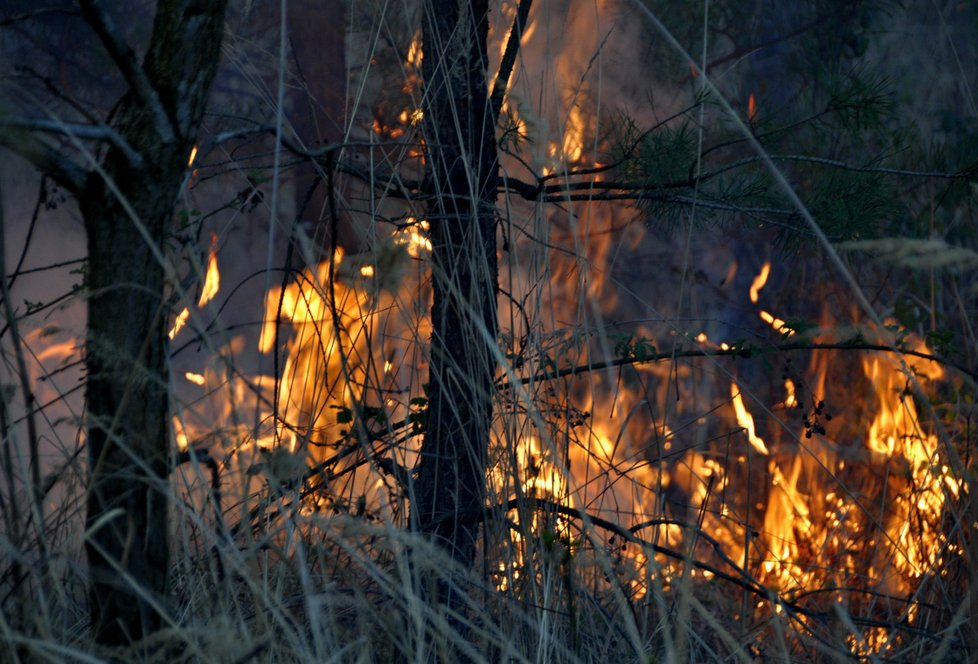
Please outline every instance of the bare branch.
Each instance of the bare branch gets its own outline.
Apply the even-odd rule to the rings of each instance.
[[[98,0],[79,0],[83,15],[99,37],[102,43],[132,89],[151,115],[157,132],[164,143],[172,143],[175,139],[174,129],[164,109],[161,99],[138,60],[137,56],[130,46],[123,40],[111,17],[100,4]]]
[[[62,150],[42,140],[30,131],[11,127],[0,133],[0,146],[5,147],[29,162],[40,172],[48,175],[60,185],[69,191],[76,194],[84,187],[87,175],[87,171],[77,163],[63,154]]]
[[[105,125],[97,126],[64,122],[56,120],[9,118],[0,118],[0,127],[5,127],[57,134],[84,140],[104,140],[110,142],[122,152],[133,167],[139,168],[143,162],[141,155],[113,128]]]

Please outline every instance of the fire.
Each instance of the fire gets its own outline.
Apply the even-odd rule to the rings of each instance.
[[[877,356],[865,358],[863,365],[865,374],[876,388],[876,395],[880,402],[878,412],[869,429],[867,445],[877,459],[893,470],[892,482],[903,486],[894,493],[884,524],[888,537],[882,548],[889,553],[880,555],[879,572],[887,576],[886,568],[891,566],[902,575],[916,579],[939,563],[947,547],[946,537],[939,528],[948,496],[957,497],[962,486],[950,475],[948,467],[939,461],[937,436],[923,432],[911,392],[907,388],[908,379],[892,361]],[[943,371],[937,364],[914,359],[909,365],[918,377],[937,380],[943,377]]]
[[[430,228],[429,223],[424,219],[420,223],[413,217],[408,217],[405,228],[395,233],[394,238],[395,244],[401,245],[406,247],[409,254],[412,258],[421,258],[423,255],[432,251],[432,245],[427,233]]]
[[[211,232],[210,247],[208,255],[207,268],[204,282],[198,302],[198,307],[202,307],[214,298],[218,292],[220,287],[220,275],[218,267],[217,254],[217,249],[218,239],[216,233]]]
[[[409,109],[405,107],[397,118],[402,124],[414,126],[420,124],[424,118],[424,111],[420,108]],[[376,129],[380,126],[375,119],[375,131],[379,133],[383,129]]]
[[[568,164],[579,161],[582,157],[584,146],[584,133],[585,125],[583,115],[580,109],[576,106],[571,106],[564,129],[561,153]]]
[[[194,163],[198,153],[198,146],[194,145],[190,153],[187,164],[188,168],[192,166]]]
[[[731,396],[738,424],[746,431],[750,444],[760,453],[767,456],[769,452],[763,440],[756,435],[755,426],[753,418],[747,410],[743,403],[740,390],[735,383],[731,383]]]
[[[794,330],[787,327],[786,321],[776,317],[768,312],[761,309],[759,316],[764,322],[769,324],[775,330],[790,337],[794,334]]]
[[[766,261],[762,267],[760,272],[753,280],[749,290],[749,295],[751,303],[758,303],[760,290],[766,285],[770,272],[771,265],[770,261]]]
[[[684,314],[671,339],[658,331],[647,312],[631,320],[619,315],[619,280],[632,277],[625,256],[642,241],[642,224],[619,224],[629,212],[567,200],[557,224],[536,206],[525,228],[505,228],[507,249],[500,251],[501,386],[512,375],[528,382],[526,399],[497,395],[487,475],[487,508],[525,503],[504,513],[505,534],[485,543],[515,552],[501,562],[486,551],[491,581],[499,590],[536,592],[548,564],[610,589],[627,602],[678,588],[680,578],[698,583],[718,577],[691,564],[702,561],[770,592],[769,600],[744,599],[745,634],[786,611],[775,600],[797,600],[817,616],[840,610],[898,624],[882,605],[899,603],[900,621],[918,626],[927,600],[917,590],[944,573],[956,552],[947,532],[950,506],[969,491],[915,402],[909,379],[892,353],[874,353],[853,361],[859,351],[813,352],[810,366],[775,377],[785,356],[776,352],[757,359],[713,355],[707,348],[732,349],[711,326],[713,311]],[[261,328],[227,340],[207,367],[173,369],[176,389],[190,395],[171,422],[178,451],[218,440],[227,446],[227,468],[238,462],[249,482],[283,486],[323,461],[332,464],[316,481],[301,485],[305,509],[357,512],[403,526],[410,492],[379,463],[388,460],[409,471],[414,467],[426,420],[425,375],[430,352],[430,223],[407,203],[385,200],[368,222],[393,220],[399,228],[381,238],[360,236],[355,256],[339,252],[264,293]],[[600,120],[562,90],[549,115],[519,117],[515,94],[511,110],[518,125],[537,134],[526,170],[552,175],[586,162]],[[793,314],[759,299],[773,272],[767,260],[749,285],[750,319],[734,321],[753,341],[764,324],[788,337]],[[390,138],[419,136],[424,113],[403,99],[372,127]],[[607,329],[653,340],[658,362],[631,363],[641,353],[608,356]],[[846,637],[853,652],[872,658],[891,640],[892,629],[861,628]],[[220,288],[217,234],[212,233],[197,307],[213,302]],[[619,525],[646,545],[586,527],[567,511],[580,510]],[[214,367],[246,366],[257,344],[266,375],[232,376]],[[910,358],[910,369],[924,382],[944,379],[937,364]],[[406,64],[417,71],[422,61],[421,34],[416,32],[406,51]],[[68,342],[47,347],[36,358],[51,360],[77,352]],[[612,368],[553,380],[556,372],[601,364]],[[182,308],[167,335],[172,340],[188,322],[191,310]],[[686,351],[695,340],[692,361],[667,357],[673,342]],[[631,289],[657,306],[657,282]],[[754,122],[759,109],[753,92],[747,100],[747,118]],[[670,559],[647,544],[669,547],[682,555]],[[738,266],[717,263],[730,282]],[[825,408],[841,412],[831,426]],[[750,411],[741,388],[751,387]]]
[[[183,452],[189,449],[189,439],[184,426],[180,418],[175,416],[172,420],[174,431],[174,437],[179,451]]]
[[[889,356],[872,356],[863,365],[860,388],[844,398],[860,402],[863,392],[871,394],[866,418],[841,435],[809,424],[823,415],[829,361],[815,358],[807,374],[770,382],[772,392],[751,401],[756,414],[766,405],[769,416],[756,423],[736,382],[729,382],[730,409],[725,407],[727,378],[707,391],[715,401],[691,417],[685,402],[649,424],[633,413],[657,410],[669,386],[694,382],[702,374],[683,364],[637,367],[631,383],[618,374],[618,384],[594,371],[588,389],[551,384],[530,395],[526,408],[547,420],[544,427],[520,410],[504,412],[494,424],[488,476],[489,507],[524,497],[526,504],[505,514],[509,523],[521,523],[498,543],[516,553],[492,567],[495,586],[506,591],[531,580],[546,553],[561,550],[582,569],[594,566],[596,583],[611,582],[597,562],[600,552],[612,560],[631,598],[650,594],[653,580],[667,590],[680,575],[709,580],[713,572],[687,569],[688,561],[667,560],[649,549],[614,541],[603,552],[571,517],[540,505],[582,510],[621,524],[643,539],[714,562],[696,533],[709,534],[726,557],[775,595],[855,602],[839,588],[904,597],[913,594],[914,582],[937,569],[951,555],[942,528],[946,502],[966,491],[940,458],[937,437],[924,432],[903,375]],[[280,410],[262,409],[249,444],[304,460],[306,450],[319,461],[352,441],[363,446],[360,459],[392,459],[411,469],[423,429],[422,372],[431,324],[424,319],[428,297],[418,284],[401,291],[401,277],[415,267],[421,284],[428,278],[429,224],[415,211],[401,210],[402,226],[381,242],[371,260],[337,253],[332,260],[308,267],[295,281],[266,293],[258,350],[283,355],[279,376],[254,379],[267,400],[272,393]],[[502,267],[513,302],[529,303],[537,296],[545,317],[573,321],[579,303],[592,300],[601,314],[613,313],[616,302],[598,266],[608,265],[619,250],[598,207],[567,205],[569,224],[547,227],[546,242],[581,249],[563,264],[548,254],[539,261],[548,265],[535,273],[519,260]],[[595,349],[554,322],[529,321],[504,332],[503,351],[525,363],[507,367],[524,377],[591,362]],[[584,159],[590,125],[581,105],[561,100],[566,117],[562,132],[554,131],[556,113],[538,128],[540,157],[532,165],[547,175]],[[398,487],[366,462],[357,467],[351,457],[348,486],[329,490],[363,499],[367,509],[396,504]],[[395,138],[423,120],[420,109],[398,105],[400,127],[390,128],[376,118],[374,130]],[[389,428],[379,437],[395,441],[386,449],[378,449],[386,441],[357,438],[365,411]],[[886,639],[870,630],[851,641],[854,652],[876,652]],[[731,430],[734,418],[751,447],[722,448],[713,443]],[[767,260],[749,287],[748,297],[756,305],[773,272]],[[786,337],[794,333],[783,319],[761,309],[759,318]],[[420,34],[415,34],[407,50],[406,64],[416,68],[422,59]],[[729,350],[694,328],[675,335]],[[782,610],[776,602],[761,601],[755,611],[758,617]],[[524,351],[536,338],[549,365]],[[920,363],[913,368],[935,381],[940,371]],[[188,434],[174,423],[178,444],[185,448]],[[402,421],[417,426],[402,434],[390,424]],[[187,372],[186,379],[203,386],[206,375]],[[747,116],[754,121],[758,107],[751,93]],[[703,413],[715,406],[721,425]],[[534,284],[542,284],[549,294],[538,297]],[[538,121],[527,113],[524,127]]]
[[[797,406],[798,402],[795,395],[796,390],[794,382],[789,378],[784,379],[784,384],[786,395],[784,402],[784,405],[789,408]]]
[[[168,333],[168,339],[173,340],[178,333],[185,325],[190,313],[188,308],[185,307],[177,316],[174,321],[174,323]]]
[[[206,380],[204,375],[198,373],[192,372],[187,372],[183,375],[187,380],[197,385],[202,386],[205,384]]]
[[[420,70],[423,58],[422,35],[421,30],[415,32],[407,51],[406,59],[407,63],[416,69]]]

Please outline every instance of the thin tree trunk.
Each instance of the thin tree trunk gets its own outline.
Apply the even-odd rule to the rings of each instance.
[[[428,419],[415,486],[412,518],[420,531],[431,536],[460,566],[473,566],[485,494],[486,464],[492,408],[495,361],[497,265],[495,230],[495,201],[498,172],[494,124],[488,98],[486,42],[488,29],[488,0],[429,0],[424,3],[423,35],[424,119],[427,163],[426,189],[432,246],[433,297]],[[439,599],[452,607],[457,602],[449,596]]]
[[[160,627],[165,604],[168,558],[168,405],[167,400],[165,272],[160,259],[165,253],[173,206],[181,185],[219,59],[225,1],[163,0],[159,3],[148,53],[140,65],[126,49],[107,14],[95,2],[82,0],[82,10],[132,87],[115,110],[111,125],[138,154],[136,159],[114,146],[107,149],[98,169],[91,171],[78,197],[88,233],[87,429],[90,466],[86,546],[91,572],[90,596],[93,631],[98,642],[122,645],[139,639]]]

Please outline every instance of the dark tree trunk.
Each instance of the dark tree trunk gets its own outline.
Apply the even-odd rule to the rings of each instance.
[[[498,171],[494,124],[488,98],[486,41],[488,29],[488,0],[425,0],[423,34],[424,120],[427,164],[426,188],[432,245],[433,299],[428,421],[415,486],[412,518],[419,531],[429,535],[463,567],[473,566],[485,492],[486,470],[495,368],[497,263],[495,232],[495,202]],[[453,606],[450,596],[440,599]]]
[[[157,10],[149,49],[142,65],[130,59],[137,71],[126,73],[126,49],[112,56],[131,85],[109,123],[138,155],[135,159],[115,146],[107,148],[98,168],[91,170],[78,198],[88,233],[87,431],[90,466],[86,546],[91,572],[90,600],[94,636],[102,644],[129,644],[159,628],[167,578],[168,554],[168,410],[165,330],[168,317],[164,299],[166,273],[159,257],[164,255],[173,206],[182,183],[219,58],[226,1],[162,0]],[[97,5],[82,1],[83,12],[111,53],[113,39],[122,40]]]

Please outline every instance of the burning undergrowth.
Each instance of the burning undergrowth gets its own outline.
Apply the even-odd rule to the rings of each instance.
[[[658,654],[733,652],[743,658],[914,657],[939,647],[962,651],[955,612],[967,596],[971,489],[968,429],[948,403],[966,393],[961,376],[918,337],[924,328],[887,319],[882,326],[844,304],[818,256],[770,251],[774,234],[761,223],[752,237],[692,226],[703,205],[704,216],[797,218],[758,203],[756,172],[742,198],[689,181],[703,154],[696,101],[645,131],[624,110],[607,111],[597,77],[605,35],[588,34],[593,53],[557,58],[556,90],[523,68],[501,108],[502,168],[508,188],[499,199],[498,364],[478,567],[465,596],[473,623],[512,624],[546,656],[629,650]],[[337,633],[354,634],[361,619],[396,634],[417,627],[414,645],[428,647],[427,634],[413,611],[426,600],[411,567],[443,564],[435,552],[407,536],[416,466],[427,423],[431,323],[430,224],[416,201],[425,164],[420,95],[421,32],[394,30],[391,44],[365,61],[396,62],[398,87],[364,81],[374,99],[357,118],[362,133],[331,162],[323,223],[289,228],[289,262],[248,305],[259,322],[244,332],[219,325],[229,288],[219,265],[233,261],[228,234],[210,233],[184,267],[197,292],[172,295],[171,348],[203,348],[175,374],[174,453],[185,555],[178,561],[178,593],[197,598],[191,582],[202,570],[241,593],[260,577],[285,578],[277,610],[301,623],[315,615],[306,574],[324,579],[345,603],[334,616]],[[532,13],[524,31],[524,59],[541,58],[543,19]],[[516,7],[507,4],[494,28],[493,66],[502,56]],[[756,130],[767,109],[751,93],[745,117]],[[666,208],[685,232],[666,237],[656,216]],[[39,362],[74,352],[59,342],[38,353]],[[250,175],[248,200],[263,201],[266,183]],[[481,638],[502,652],[508,636],[488,629]],[[246,602],[235,606],[249,626],[261,612]],[[584,18],[567,14],[566,29],[581,32]],[[652,179],[647,167],[664,158],[674,159]],[[538,627],[561,644],[540,646]],[[195,148],[189,164],[208,174]],[[710,166],[721,172],[734,162],[722,158]]]
[[[593,90],[579,82],[549,101],[546,112],[524,102],[527,82],[518,78],[503,108],[504,172],[517,179],[536,167],[538,201],[510,202],[502,226],[499,356],[481,571],[487,588],[526,607],[542,603],[575,639],[594,637],[584,626],[597,612],[628,610],[641,619],[674,630],[677,611],[699,625],[707,612],[750,653],[764,657],[772,637],[797,658],[841,647],[858,656],[905,654],[949,622],[947,593],[959,597],[965,543],[960,516],[969,493],[954,441],[928,401],[950,377],[918,338],[892,321],[884,328],[838,324],[859,316],[828,311],[825,288],[787,281],[777,260],[758,260],[758,245],[743,241],[691,247],[663,237],[642,221],[662,206],[690,203],[680,195],[634,211],[574,183],[574,173],[588,173],[593,184],[624,176],[643,189],[667,188],[693,167],[681,164],[656,181],[601,165],[643,150],[676,158],[674,142],[695,162],[698,136],[680,116],[655,134],[602,132]],[[361,518],[367,523],[406,528],[415,466],[427,420],[426,372],[430,333],[427,223],[422,212],[395,199],[378,200],[371,219],[355,211],[341,221],[356,229],[356,254],[332,247],[332,260],[315,263],[266,293],[258,350],[276,370],[260,378],[206,371],[199,385],[223,402],[216,417],[195,417],[191,409],[175,418],[179,440],[192,447],[220,438],[225,468],[237,468],[251,520],[237,525],[258,533],[289,513]],[[356,154],[356,164],[405,164],[385,186],[402,187],[423,168],[424,149],[418,142],[419,32],[392,52],[406,73],[398,92],[380,96],[367,124],[379,147]],[[370,197],[354,178],[341,184],[344,198]],[[688,594],[701,598],[699,613],[691,618]],[[533,20],[526,27],[527,53],[533,52]],[[758,121],[758,106],[752,94],[749,120]],[[233,366],[234,347],[221,366]]]

